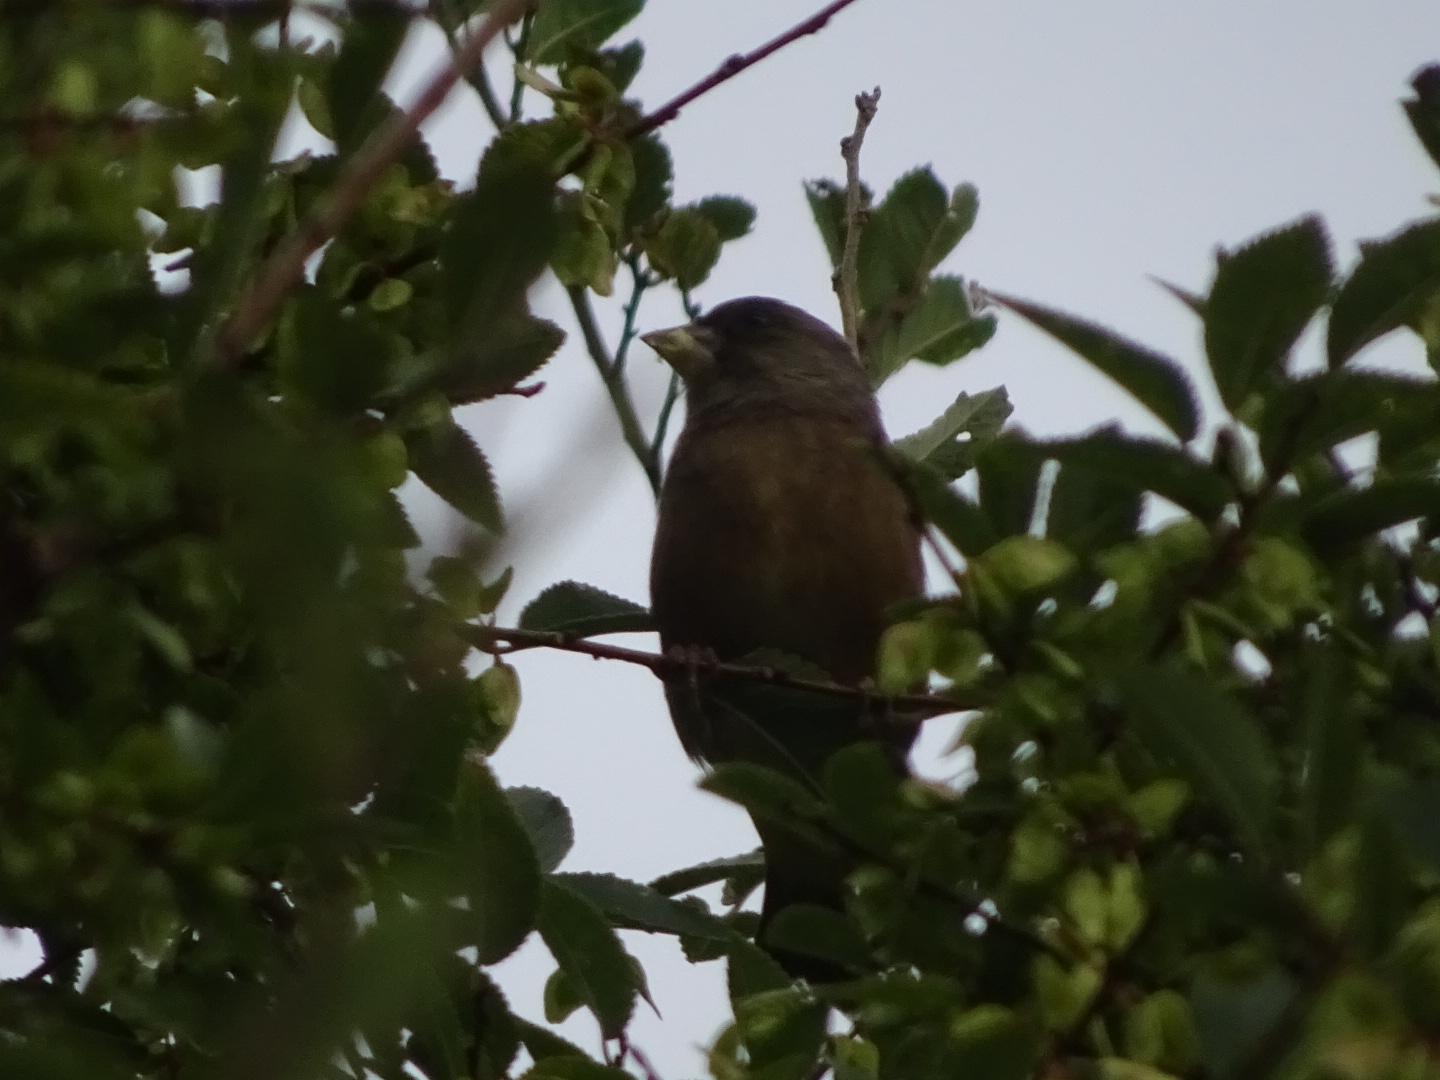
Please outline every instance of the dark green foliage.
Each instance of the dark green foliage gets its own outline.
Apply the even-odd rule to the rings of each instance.
[[[1133,393],[1175,436],[1163,443],[1108,428],[1048,441],[1009,428],[1003,390],[963,396],[892,455],[920,509],[960,556],[954,594],[905,606],[882,644],[875,685],[904,691],[927,682],[965,711],[974,778],[958,787],[900,779],[876,746],[856,745],[807,771],[727,763],[704,786],[853,866],[842,911],[799,904],[778,913],[761,944],[745,902],[765,875],[761,852],[685,867],[648,884],[561,870],[578,826],[553,794],[498,785],[488,762],[518,721],[521,689],[514,667],[473,655],[474,620],[493,619],[511,574],[479,563],[504,521],[484,452],[453,414],[458,405],[520,391],[561,345],[564,330],[531,314],[527,294],[550,271],[581,297],[630,277],[621,345],[598,360],[617,406],[643,297],[668,282],[688,295],[755,218],[737,195],[671,206],[672,160],[659,135],[627,138],[641,107],[624,99],[645,50],[606,42],[640,11],[639,0],[548,0],[514,32],[514,52],[554,107],[550,120],[501,119],[471,192],[457,196],[418,141],[377,177],[357,211],[255,340],[220,349],[226,319],[263,262],[329,193],[344,159],[394,110],[376,93],[410,25],[400,9],[336,13],[340,46],[311,54],[262,30],[274,13],[239,7],[202,27],[186,5],[35,5],[0,22],[0,86],[14,115],[47,118],[0,132],[0,925],[31,929],[46,951],[41,968],[0,985],[0,1076],[50,1078],[334,1077],[623,1080],[635,1065],[622,1039],[647,981],[617,931],[675,935],[692,962],[724,962],[734,1018],[710,1049],[717,1080],[1089,1077],[1105,1080],[1426,1080],[1440,1023],[1440,654],[1435,642],[1440,566],[1440,383],[1351,365],[1371,340],[1404,331],[1440,357],[1435,221],[1423,220],[1371,245],[1337,287],[1324,228],[1309,218],[1222,255],[1208,296],[1173,289],[1203,322],[1207,357],[1228,414],[1209,450],[1192,390],[1176,364],[1110,331],[1023,300],[1002,300]],[[961,279],[935,272],[975,221],[976,193],[910,171],[872,209],[859,238],[861,355],[878,383],[913,359],[944,365],[983,343],[995,328]],[[552,1021],[585,1008],[611,1042],[604,1061],[513,1012],[486,969],[538,933],[558,963],[543,1002]],[[523,610],[521,627],[574,637],[650,628],[641,606],[570,581],[547,588]],[[479,528],[460,550],[406,566],[419,542],[395,493],[412,473]],[[276,132],[293,98],[339,153],[273,163]],[[845,245],[844,191],[823,180],[805,188],[832,264]],[[1329,367],[1299,376],[1290,369],[1295,340],[1327,305]],[[221,166],[220,202],[200,210],[177,205],[178,167]],[[1404,106],[1423,145],[1437,157],[1436,68]],[[796,986],[766,948],[823,960],[846,979]],[[137,97],[172,111],[163,121],[108,125]],[[1336,448],[1369,435],[1377,461],[1353,476]],[[188,270],[188,282],[162,292],[149,267],[153,255]],[[867,724],[919,722],[865,691]],[[475,15],[467,2],[433,6],[437,19]]]

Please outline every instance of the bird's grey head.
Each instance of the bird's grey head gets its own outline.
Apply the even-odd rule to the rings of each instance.
[[[686,383],[688,417],[720,418],[738,412],[748,416],[772,412],[839,414],[870,424],[875,416],[874,396],[866,372],[844,339],[822,321],[783,301],[765,297],[747,297],[726,302],[689,325],[643,334],[642,339],[673,366]]]

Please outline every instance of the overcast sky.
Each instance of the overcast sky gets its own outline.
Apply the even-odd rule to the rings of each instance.
[[[800,190],[803,179],[841,174],[837,140],[852,128],[854,93],[881,85],[884,98],[864,146],[864,177],[880,193],[906,169],[929,162],[948,187],[967,180],[980,188],[979,223],[942,269],[1110,325],[1185,362],[1208,404],[1217,400],[1200,366],[1196,319],[1146,275],[1204,291],[1215,251],[1314,211],[1329,223],[1341,267],[1353,265],[1357,240],[1383,234],[1429,210],[1424,195],[1440,190],[1440,175],[1423,155],[1397,104],[1417,68],[1440,57],[1440,7],[1432,0],[1093,0],[859,0],[820,34],[800,41],[686,109],[663,133],[675,156],[677,202],[714,193],[742,194],[760,210],[754,234],[733,246],[696,297],[706,308],[740,294],[774,294],[838,324],[827,264]],[[678,748],[657,684],[646,670],[566,655],[527,654],[517,660],[526,692],[518,726],[494,761],[504,783],[543,786],[569,804],[578,838],[564,869],[611,872],[642,881],[692,862],[751,849],[756,841],[744,814],[695,788],[698,772]],[[644,603],[654,504],[637,464],[626,455],[591,363],[572,340],[542,374],[548,388],[534,399],[505,399],[467,409],[463,418],[495,462],[513,525],[517,576],[502,621],[549,583],[572,577]],[[1005,385],[1016,408],[1014,422],[1042,435],[1076,432],[1117,419],[1133,430],[1160,435],[1158,424],[1083,363],[1009,317],[984,351],[944,370],[912,366],[886,386],[881,399],[892,436],[928,423],[957,393]],[[653,0],[626,34],[644,39],[649,59],[631,91],[652,106],[813,12],[819,0]],[[704,1073],[702,1053],[725,1015],[722,964],[688,965],[670,940],[627,933],[664,1018],[641,1005],[633,1034],[667,1080]],[[426,129],[446,175],[468,185],[491,130],[471,92],[463,90]],[[540,988],[554,965],[536,942],[502,965],[499,976],[517,1012],[540,1019]],[[434,29],[414,34],[391,85],[401,103],[438,60],[444,44]],[[638,344],[632,361],[643,417],[652,420],[667,372]],[[1371,350],[1365,362],[1422,369],[1419,344],[1396,337]],[[411,508],[432,539],[446,535],[447,520],[433,497],[410,486]],[[680,321],[679,300],[660,290],[641,312],[647,329]],[[952,731],[940,720],[921,748],[927,772],[953,775],[960,766],[933,753]],[[542,285],[533,296],[536,308],[570,328],[559,290]],[[594,1024],[581,1013],[564,1033],[594,1047]],[[491,53],[496,79],[508,84],[508,57]]]
[[[801,180],[841,174],[837,140],[853,126],[853,95],[879,84],[884,98],[864,146],[864,176],[879,192],[910,167],[930,162],[946,185],[972,181],[980,190],[979,223],[943,267],[994,288],[1088,316],[1169,353],[1189,366],[1208,404],[1217,400],[1200,366],[1196,319],[1148,279],[1151,274],[1203,292],[1216,250],[1316,211],[1329,223],[1341,267],[1353,265],[1357,240],[1386,233],[1431,209],[1424,200],[1440,183],[1397,106],[1417,68],[1440,57],[1440,10],[1432,0],[1210,0],[1024,0],[860,0],[820,34],[800,41],[690,107],[664,131],[675,159],[677,200],[717,193],[741,193],[760,209],[754,234],[731,247],[697,297],[707,308],[739,294],[774,294],[838,324],[826,260],[802,197]],[[607,871],[637,879],[755,845],[746,816],[694,787],[697,773],[676,744],[656,681],[644,670],[562,654],[521,657],[526,697],[517,728],[494,761],[504,783],[537,785],[559,794],[575,814],[578,840],[565,869]],[[466,420],[497,462],[503,490],[517,518],[517,577],[503,619],[550,582],[574,577],[644,603],[654,506],[637,465],[624,455],[597,376],[572,341],[543,373],[548,389],[531,401],[510,399],[469,409]],[[928,421],[958,393],[1005,384],[1016,407],[1015,422],[1044,435],[1075,432],[1118,419],[1133,430],[1159,434],[1159,425],[1080,361],[1009,317],[983,352],[944,370],[911,366],[881,394],[890,433],[901,436]],[[814,0],[653,0],[632,31],[646,42],[649,60],[632,90],[653,107],[732,54],[750,49],[811,13]],[[688,966],[668,939],[625,935],[647,968],[662,1020],[641,1005],[634,1034],[667,1079],[704,1073],[700,1052],[724,1017],[722,965]],[[467,177],[489,129],[473,99],[462,95],[431,130],[444,169]],[[502,965],[502,980],[517,1011],[538,1017],[540,987],[553,965],[537,944]],[[639,346],[632,361],[647,419],[663,390],[665,370]],[[1396,337],[1369,352],[1366,362],[1423,368],[1419,344]],[[647,328],[679,321],[678,301],[662,292],[641,313]],[[541,287],[535,305],[568,326],[560,296]],[[565,1031],[594,1046],[594,1023],[580,1016]],[[930,771],[957,771],[928,753]],[[932,751],[949,732],[926,738]]]

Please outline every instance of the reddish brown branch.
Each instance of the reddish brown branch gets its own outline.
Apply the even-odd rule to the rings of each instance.
[[[872,689],[801,677],[779,668],[744,665],[713,660],[708,661],[647,652],[584,639],[565,632],[530,630],[471,624],[467,637],[475,647],[490,653],[512,652],[530,648],[548,648],[644,666],[660,677],[697,674],[722,675],[868,703],[880,710],[900,712],[897,720],[910,721],[981,708],[984,704],[978,700],[920,694],[884,695]]]
[[[260,267],[235,306],[233,313],[217,330],[212,361],[220,365],[234,364],[277,312],[286,295],[303,279],[305,261],[348,222],[380,176],[418,135],[420,125],[442,104],[454,87],[479,63],[484,51],[508,24],[518,19],[535,0],[498,0],[485,21],[443,68],[432,77],[410,109],[398,115],[374,132],[346,163],[336,183],[296,231],[290,234]]]
[[[725,60],[708,76],[638,121],[624,133],[629,137],[637,137],[664,125],[674,119],[684,107],[713,89],[798,39],[817,32],[824,28],[832,17],[856,0],[834,0],[821,10],[770,41],[748,53],[732,55]]]

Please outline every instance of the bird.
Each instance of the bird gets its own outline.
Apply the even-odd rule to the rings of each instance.
[[[650,572],[652,616],[665,653],[692,658],[689,674],[667,678],[665,695],[681,745],[703,767],[738,761],[766,765],[813,787],[830,755],[862,739],[878,740],[901,777],[917,727],[868,723],[864,702],[733,679],[699,678],[697,656],[735,663],[783,655],[842,684],[862,686],[874,675],[878,645],[894,605],[923,595],[922,526],[904,485],[885,455],[888,443],[868,374],[847,341],[821,320],[777,298],[746,297],[728,301],[684,326],[641,335],[684,382],[686,415],[662,479]],[[765,853],[766,875],[757,942],[783,908],[801,902],[843,911],[845,880],[854,858],[768,817],[752,814]],[[844,976],[832,963],[781,949],[769,951],[792,976],[829,981]]]

